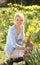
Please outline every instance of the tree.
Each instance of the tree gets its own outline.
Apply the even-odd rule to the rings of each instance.
[[[27,6],[28,5],[36,5],[34,4],[39,5],[40,5],[40,0],[0,0],[0,4],[10,3],[10,2],[14,4],[16,3],[19,4]]]

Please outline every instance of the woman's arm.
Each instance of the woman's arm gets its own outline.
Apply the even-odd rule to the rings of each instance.
[[[12,47],[15,48],[16,46],[16,42],[17,44],[14,32],[14,30],[9,29],[8,33],[8,37],[10,40]]]
[[[17,49],[26,51],[30,51],[32,49],[29,47],[25,47],[17,44]]]
[[[11,44],[13,48],[18,48],[20,50],[24,50],[25,48],[20,45],[18,45],[16,39],[14,31],[12,32],[10,29],[8,32],[8,37],[10,40]]]

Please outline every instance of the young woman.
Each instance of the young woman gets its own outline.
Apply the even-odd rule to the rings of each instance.
[[[6,55],[7,53],[8,58],[7,63],[8,65],[12,65],[14,63],[12,62],[17,62],[17,63],[21,61],[23,61],[23,57],[24,53],[25,50],[29,50],[29,49],[22,46],[21,46],[23,43],[24,36],[25,36],[23,23],[24,21],[24,17],[22,13],[16,13],[14,16],[14,25],[9,29],[7,39],[6,45],[4,50],[5,50]],[[26,65],[27,65],[27,64],[26,63]]]

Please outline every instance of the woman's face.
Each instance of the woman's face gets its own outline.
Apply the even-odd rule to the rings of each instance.
[[[16,16],[15,20],[16,24],[21,25],[23,24],[23,18],[19,17],[21,16]]]

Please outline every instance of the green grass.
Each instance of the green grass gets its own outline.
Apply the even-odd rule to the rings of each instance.
[[[0,62],[2,62],[6,61],[7,57],[5,53],[3,52],[5,51],[0,51]]]

